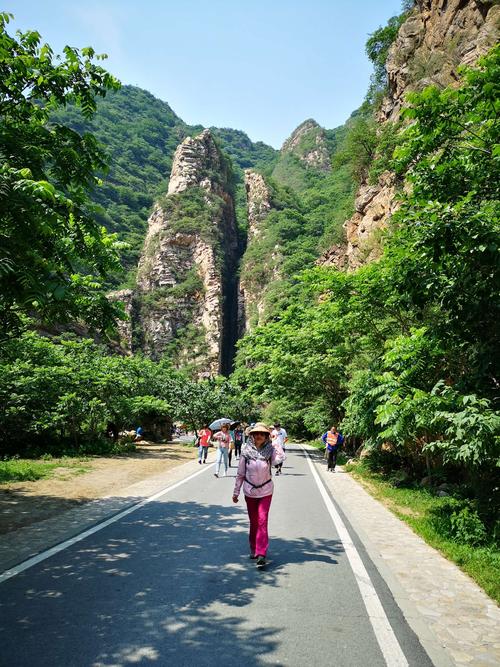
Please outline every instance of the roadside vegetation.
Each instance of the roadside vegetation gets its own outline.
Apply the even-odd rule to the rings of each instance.
[[[347,464],[345,469],[366,488],[368,492],[385,505],[400,519],[406,523],[431,546],[435,548],[465,571],[494,600],[500,604],[500,547],[498,534],[488,533],[474,508],[474,504],[464,488],[447,484],[441,485],[448,490],[421,487],[416,483],[405,481],[396,473],[384,473],[373,469],[373,464],[361,462]]]
[[[17,457],[0,461],[0,484],[16,482],[34,481],[51,477],[57,473],[59,476],[70,477],[88,472],[91,468],[88,464],[88,457],[68,457],[54,458],[50,455],[46,455],[40,459],[21,459]]]
[[[234,378],[261,406],[268,420],[278,419],[300,437],[310,438],[336,423],[347,437],[349,447],[363,452],[381,485],[398,477],[415,490],[415,499],[430,496],[443,484],[451,486],[450,499],[437,499],[430,516],[413,522],[434,545],[441,539],[443,553],[463,564],[499,599],[490,563],[498,565],[498,542],[500,531],[500,415],[498,411],[498,325],[500,282],[498,250],[500,207],[498,147],[500,135],[498,81],[500,69],[500,49],[496,47],[473,67],[460,70],[461,85],[443,89],[431,86],[409,96],[401,123],[384,134],[375,130],[373,147],[357,141],[364,133],[347,134],[343,160],[364,183],[370,181],[370,170],[390,168],[396,175],[399,207],[386,230],[379,235],[381,258],[349,273],[321,267],[304,271],[288,294],[288,305],[240,341]],[[418,491],[424,479],[429,491]]]

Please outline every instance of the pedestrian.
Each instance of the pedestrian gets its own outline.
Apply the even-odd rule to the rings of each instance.
[[[288,440],[287,432],[283,427],[282,429],[279,422],[274,423],[274,428],[271,434],[272,441],[274,445],[278,444],[283,450],[285,453],[285,444]],[[283,461],[276,466],[277,470],[275,475],[281,475],[282,469]]]
[[[333,472],[335,471],[337,459],[337,455],[344,440],[344,436],[338,431],[335,425],[333,425],[330,430],[323,434],[321,439],[326,446],[326,450],[328,454],[327,470]]]
[[[232,458],[234,450],[235,450],[234,437],[234,428],[235,427],[231,426],[229,432],[230,437],[230,441],[228,451],[228,462],[230,468],[231,466]]]
[[[228,466],[228,453],[229,445],[231,440],[229,432],[229,424],[223,424],[220,431],[214,434],[212,438],[212,442],[217,448],[215,468],[216,469],[215,476],[219,478],[220,466],[223,460],[225,471],[223,476],[227,476]]]
[[[238,424],[235,429],[234,432],[235,456],[236,459],[239,459],[241,455],[241,450],[245,440],[245,436],[243,426],[240,424]]]
[[[258,567],[263,567],[266,563],[266,556],[269,542],[268,531],[268,517],[274,488],[271,471],[271,467],[281,462],[285,456],[280,444],[273,445],[270,436],[270,431],[265,424],[258,422],[249,431],[248,443],[242,448],[232,499],[237,504],[242,485],[250,523],[249,535],[250,553],[250,559],[256,559]]]
[[[199,464],[205,464],[207,459],[208,451],[209,446],[212,433],[208,426],[208,424],[204,423],[203,427],[198,433],[198,460]]]

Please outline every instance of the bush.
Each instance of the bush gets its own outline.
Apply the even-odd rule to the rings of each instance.
[[[450,518],[450,521],[455,541],[473,546],[479,545],[485,542],[486,536],[486,530],[484,525],[478,515],[476,511],[467,506],[457,512],[453,512]]]
[[[485,543],[487,538],[487,532],[484,524],[478,514],[473,503],[466,499],[462,499],[454,497],[450,497],[445,499],[439,507],[430,510],[430,522],[437,532],[443,536],[459,544],[467,544],[471,546],[478,546]]]

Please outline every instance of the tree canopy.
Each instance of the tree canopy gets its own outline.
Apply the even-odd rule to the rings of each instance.
[[[119,86],[118,81],[94,61],[101,59],[92,48],[77,49],[65,47],[63,55],[57,57],[36,31],[20,32],[14,37],[7,33],[8,13],[0,15],[0,254],[0,321],[4,327],[13,326],[21,313],[35,314],[44,321],[63,321],[80,318],[93,328],[104,330],[110,327],[118,310],[105,297],[102,287],[106,274],[118,266],[117,240],[95,221],[88,192],[99,183],[96,173],[106,168],[104,155],[93,135],[77,132],[65,125],[51,121],[51,112],[70,103],[79,107],[88,119],[96,110],[95,98]]]

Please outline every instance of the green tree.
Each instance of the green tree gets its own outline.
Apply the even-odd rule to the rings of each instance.
[[[365,47],[368,58],[372,61],[374,68],[374,72],[372,76],[371,83],[367,98],[372,101],[381,93],[385,92],[387,87],[387,75],[385,66],[389,52],[390,47],[394,41],[402,24],[407,16],[407,9],[404,7],[403,13],[397,16],[391,17],[385,26],[381,26],[369,36]]]
[[[96,55],[92,48],[76,49],[66,46],[62,57],[55,57],[50,46],[41,43],[40,34],[33,30],[12,36],[5,30],[11,16],[2,12],[0,20],[0,322],[5,327],[14,325],[20,312],[28,312],[48,321],[82,318],[93,328],[102,330],[109,327],[119,310],[107,300],[101,288],[105,275],[119,265],[115,239],[96,223],[88,195],[89,189],[98,185],[97,172],[106,169],[104,155],[92,134],[79,133],[62,124],[50,122],[51,111],[70,103],[80,107],[85,117],[90,117],[96,109],[95,97],[119,86],[118,81],[93,60],[105,57]]]

